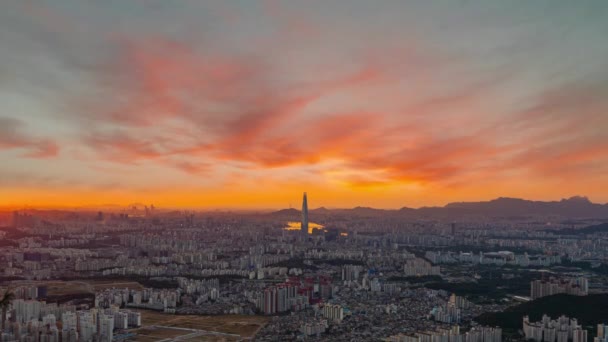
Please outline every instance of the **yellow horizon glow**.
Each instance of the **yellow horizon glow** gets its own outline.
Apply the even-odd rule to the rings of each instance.
[[[135,191],[128,189],[91,190],[81,189],[12,189],[8,188],[0,189],[0,209],[9,210],[29,208],[36,209],[68,209],[111,205],[125,207],[133,203],[154,204],[157,208],[170,209],[204,209],[211,210],[220,209],[271,210],[300,206],[302,193],[306,191],[309,196],[309,207],[347,208],[359,206],[389,209],[397,209],[402,207],[443,206],[450,202],[491,200],[500,197],[511,197],[545,201],[558,200],[577,195],[588,196],[593,203],[605,203],[608,199],[591,181],[583,187],[565,184],[561,187],[555,187],[550,184],[532,184],[525,187],[509,181],[490,187],[483,183],[470,185],[465,188],[427,185],[419,189],[404,187],[398,184],[381,188],[352,188],[348,187],[307,184],[289,186],[282,184],[270,184],[265,188],[255,187],[243,188],[238,191],[230,187],[210,189],[194,188],[187,190],[181,188],[171,189],[161,188],[144,191]]]
[[[301,230],[301,222],[289,221],[284,229],[284,230],[293,231],[297,231]],[[315,230],[320,230],[324,228],[324,226],[320,224],[309,222],[308,225],[308,234],[312,234]]]

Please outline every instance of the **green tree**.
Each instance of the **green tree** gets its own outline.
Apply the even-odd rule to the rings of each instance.
[[[14,293],[9,289],[11,288],[7,288],[2,297],[0,300],[0,307],[2,311],[1,316],[1,328],[0,332],[5,330],[5,323],[7,315],[8,308],[15,297]]]

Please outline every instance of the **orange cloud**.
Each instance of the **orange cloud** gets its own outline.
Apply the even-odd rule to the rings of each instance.
[[[456,87],[433,82],[448,68],[443,60],[420,61],[418,57],[365,58],[349,67],[321,70],[315,81],[299,81],[261,58],[222,53],[217,49],[190,46],[187,42],[158,38],[136,39],[122,39],[117,57],[98,81],[102,90],[114,96],[84,101],[85,118],[74,118],[82,127],[81,140],[88,149],[91,165],[107,160],[134,168],[151,165],[184,172],[180,199],[178,190],[155,189],[180,203],[198,200],[186,183],[202,173],[227,185],[226,191],[242,191],[246,197],[277,183],[277,202],[288,191],[300,192],[302,187],[313,189],[316,183],[331,187],[315,189],[325,196],[347,201],[356,193],[374,192],[373,200],[380,200],[383,191],[393,202],[400,197],[395,189],[407,190],[418,195],[426,189],[454,199],[463,194],[482,196],[490,191],[476,184],[509,183],[514,175],[532,177],[518,185],[521,191],[530,183],[545,177],[553,179],[599,173],[607,167],[597,159],[606,159],[606,139],[595,135],[587,120],[601,127],[607,122],[598,114],[607,107],[600,96],[587,88],[565,87],[542,93],[524,106],[495,114],[488,98],[507,77],[501,72],[479,79],[469,80]],[[57,154],[58,146],[47,140],[25,138],[19,135],[0,141],[0,147],[24,149],[28,156],[39,157]],[[403,79],[421,81],[413,87],[402,87]],[[582,109],[581,117],[567,115],[577,109]],[[407,60],[408,65],[394,64],[396,60]],[[222,191],[215,189],[207,192],[216,196]],[[436,203],[439,199],[429,195],[428,201]],[[542,185],[545,192],[552,188],[548,185]]]
[[[506,76],[501,73],[481,80],[469,82],[467,87],[420,100],[415,96],[399,99],[393,89],[387,92],[392,106],[401,109],[396,112],[377,111],[341,112],[335,109],[321,115],[312,111],[315,105],[334,94],[349,94],[359,87],[366,89],[390,85],[396,76],[389,71],[392,67],[372,58],[376,65],[368,64],[350,74],[323,79],[314,84],[284,84],[273,81],[274,68],[254,59],[220,55],[194,49],[176,41],[152,40],[144,43],[128,41],[124,58],[119,64],[127,77],[125,90],[126,104],[108,112],[104,105],[99,110],[101,118],[109,118],[108,127],[92,132],[85,140],[89,146],[110,160],[123,163],[149,160],[193,174],[212,171],[218,163],[238,162],[242,167],[269,168],[273,169],[301,165],[320,165],[327,161],[335,161],[334,168],[343,168],[344,182],[356,186],[403,184],[462,186],[475,179],[500,179],[513,170],[529,172],[558,167],[534,153],[527,138],[554,146],[549,137],[573,121],[568,117],[559,117],[551,122],[551,114],[529,115],[570,103],[562,91],[550,92],[541,97],[538,104],[522,113],[479,123],[484,116],[482,99]],[[583,159],[580,151],[572,150],[559,159]],[[468,108],[471,113],[464,115],[449,115],[452,109]],[[504,138],[512,129],[523,135]]]

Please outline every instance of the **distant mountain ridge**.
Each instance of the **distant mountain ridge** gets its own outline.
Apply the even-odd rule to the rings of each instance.
[[[557,201],[535,201],[517,198],[501,197],[489,201],[469,202],[453,202],[443,206],[414,208],[404,207],[397,209],[383,209],[359,206],[354,208],[330,208],[322,207],[308,210],[310,214],[317,217],[333,215],[362,218],[379,216],[398,217],[417,219],[457,219],[461,217],[514,217],[551,216],[567,218],[592,218],[608,221],[608,204],[600,204],[591,202],[587,197],[575,196]],[[13,210],[24,212],[54,212],[59,213],[109,211],[107,212],[123,212],[127,210],[131,210],[133,206],[138,206],[138,210],[143,210],[145,205],[140,203],[134,203],[129,206],[122,206],[110,204],[99,206],[72,208],[42,209],[30,208],[0,209],[0,213],[11,216]],[[252,213],[272,216],[289,220],[299,220],[301,216],[301,210],[293,208],[274,211],[265,211],[251,210],[246,213]],[[216,212],[211,209],[207,212]]]
[[[608,217],[608,204],[593,204],[587,197],[576,196],[558,201],[542,202],[544,201],[533,201],[521,199],[501,197],[487,202],[469,202],[449,203],[445,208],[461,209],[486,214],[484,215],[517,216],[542,215],[553,215],[571,217]]]
[[[300,215],[301,211],[296,209],[290,208],[288,209],[284,209],[271,213],[274,215],[282,215],[287,216]]]
[[[574,218],[597,218],[608,219],[608,204],[602,204],[592,203],[587,197],[576,196],[558,201],[534,201],[516,198],[502,197],[488,201],[474,202],[454,202],[441,207],[422,207],[417,209],[405,207],[397,210],[391,209],[379,209],[368,207],[357,207],[350,209],[328,209],[324,207],[310,210],[311,214],[327,215],[334,214],[340,214],[358,217],[368,217],[380,215],[400,216],[413,218],[436,217],[480,216],[495,217],[556,216]],[[299,215],[300,211],[296,209],[285,209],[272,213],[272,215],[280,214],[285,215]]]

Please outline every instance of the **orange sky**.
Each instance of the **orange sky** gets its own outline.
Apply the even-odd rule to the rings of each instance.
[[[502,196],[542,200],[553,200],[568,197],[573,194],[577,194],[581,186],[555,188],[550,184],[534,184],[523,189],[514,187],[519,184],[505,184],[499,187],[491,186],[484,183],[477,186],[467,186],[465,192],[461,187],[445,188],[435,185],[411,185],[390,183],[379,186],[355,187],[348,185],[325,188],[307,184],[303,187],[277,186],[272,185],[248,189],[235,188],[213,189],[204,188],[196,189],[161,189],[144,191],[135,193],[129,189],[122,190],[116,189],[105,191],[88,190],[76,191],[71,189],[64,191],[37,189],[26,190],[20,189],[15,190],[3,189],[0,193],[3,199],[9,198],[13,201],[3,201],[1,208],[17,209],[25,207],[56,208],[73,208],[103,205],[107,204],[128,205],[134,203],[153,204],[158,207],[165,208],[218,209],[272,209],[292,207],[300,208],[302,190],[308,191],[310,207],[343,207],[370,206],[380,208],[399,208],[405,206],[413,207],[441,205],[454,201],[468,201],[487,200]],[[601,193],[590,197],[592,201],[605,203]],[[586,194],[593,194],[593,184],[588,184]]]
[[[454,201],[487,200],[503,196],[553,201],[579,194],[601,203],[608,202],[608,64],[608,26],[594,6],[605,6],[605,2],[576,6],[566,4],[549,8],[531,3],[524,8],[505,3],[469,2],[437,5],[427,1],[388,3],[371,7],[369,2],[352,1],[348,12],[330,4],[311,6],[304,2],[261,1],[241,4],[188,2],[166,8],[142,2],[92,3],[70,0],[41,4],[15,2],[0,5],[0,74],[0,104],[0,207],[77,207],[108,204],[152,203],[159,207],[220,208],[298,208],[302,192],[309,192],[311,207],[342,207],[365,206],[391,208],[442,205]]]

